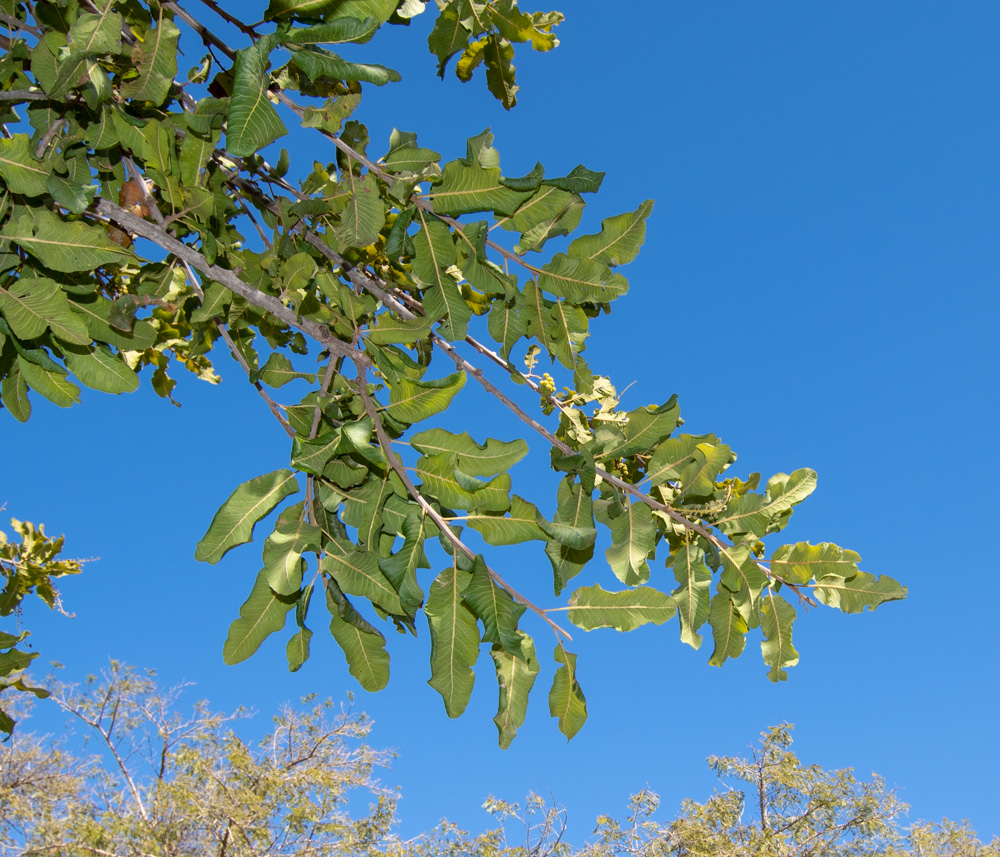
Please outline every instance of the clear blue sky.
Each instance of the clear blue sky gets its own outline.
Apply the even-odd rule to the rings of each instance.
[[[390,638],[394,674],[387,690],[373,696],[358,690],[333,642],[315,630],[313,657],[299,673],[289,676],[277,635],[247,664],[224,667],[221,645],[259,566],[259,546],[235,550],[217,567],[194,562],[194,545],[236,483],[286,464],[287,440],[228,356],[218,359],[225,383],[214,389],[183,378],[176,409],[146,390],[120,399],[86,391],[82,405],[62,412],[39,399],[27,426],[0,414],[4,459],[0,496],[10,513],[66,534],[69,555],[102,557],[62,588],[72,620],[29,608],[25,619],[43,656],[63,662],[67,679],[99,670],[110,656],[157,670],[165,684],[188,680],[219,709],[252,704],[265,722],[279,702],[310,692],[342,698],[349,689],[377,722],[373,740],[402,754],[386,780],[401,785],[404,834],[427,828],[444,814],[476,830],[488,821],[478,806],[490,792],[515,800],[534,787],[569,807],[573,842],[587,838],[597,812],[620,812],[629,793],[648,785],[663,795],[663,815],[672,816],[684,796],[704,800],[714,787],[704,757],[742,751],[768,724],[793,721],[801,759],[881,773],[913,807],[911,818],[969,817],[984,838],[1000,833],[995,783],[1000,757],[996,611],[988,549],[997,535],[997,287],[1000,283],[999,5],[993,2],[768,3],[578,2],[566,4],[558,51],[541,56],[519,51],[520,104],[507,115],[476,82],[437,81],[425,41],[430,18],[380,33],[365,54],[402,70],[404,83],[367,92],[358,117],[370,126],[375,155],[385,151],[392,125],[419,132],[421,143],[452,157],[464,154],[464,139],[492,125],[506,173],[520,176],[540,159],[553,176],[581,163],[608,172],[602,192],[590,201],[584,228],[654,197],[645,250],[627,270],[632,292],[592,326],[590,364],[630,389],[628,407],[679,395],[687,431],[715,431],[741,455],[734,472],[818,469],[819,489],[794,516],[787,540],[833,541],[860,552],[865,570],[892,575],[910,588],[910,599],[855,617],[818,609],[800,617],[795,628],[801,662],[780,686],[768,683],[755,639],[741,659],[717,669],[677,640],[677,627],[574,635],[591,719],[568,745],[546,713],[547,673],[539,680],[526,724],[509,752],[496,749],[493,666],[484,652],[472,702],[463,718],[450,722],[428,680],[428,638]],[[515,471],[515,488],[551,512],[555,479],[544,472],[545,451],[531,438],[534,457]],[[546,598],[549,563],[531,548],[496,561],[515,582]],[[451,427],[508,439],[521,433],[517,424],[484,419],[471,384]],[[295,137],[292,156],[333,160],[321,141]],[[551,645],[537,629],[543,662]]]

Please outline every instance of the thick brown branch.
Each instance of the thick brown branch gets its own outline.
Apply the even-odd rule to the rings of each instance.
[[[265,294],[242,280],[233,271],[210,264],[200,252],[170,236],[164,229],[129,212],[103,198],[98,198],[95,203],[95,210],[101,215],[117,223],[131,233],[148,239],[211,279],[243,298],[253,305],[268,312],[280,321],[301,331],[317,341],[333,355],[352,358],[359,354],[357,350],[336,337],[325,325],[302,318],[276,298]]]

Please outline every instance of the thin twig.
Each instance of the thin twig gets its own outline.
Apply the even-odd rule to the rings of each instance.
[[[265,401],[272,413],[282,426],[288,436],[294,438],[296,434],[281,411],[280,406],[273,401],[259,380],[253,380],[253,386]],[[245,357],[236,346],[227,329],[217,318],[212,321],[221,337],[229,348],[235,358],[250,378],[253,371]]]

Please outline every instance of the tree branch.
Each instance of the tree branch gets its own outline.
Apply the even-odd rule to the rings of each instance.
[[[373,401],[367,389],[367,370],[370,363],[367,356],[352,359],[359,373],[355,386],[360,396],[366,412],[373,423],[376,434],[390,466],[397,474],[411,496],[434,522],[458,551],[471,560],[476,560],[477,554],[456,535],[446,521],[423,496],[414,484],[402,463],[393,450],[391,441],[384,429]],[[493,569],[487,565],[487,570],[492,580],[515,600],[520,603],[540,617],[556,632],[557,638],[561,635],[568,640],[572,640],[572,636],[548,616],[546,611],[536,605],[511,586]]]

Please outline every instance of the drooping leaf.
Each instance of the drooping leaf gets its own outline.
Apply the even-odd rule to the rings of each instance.
[[[605,555],[612,570],[621,582],[629,586],[644,584],[649,578],[647,559],[655,547],[656,527],[650,507],[641,502],[630,503],[626,501],[620,515],[612,519],[611,527],[612,535],[612,545],[606,550]]]
[[[525,632],[519,630],[518,635],[520,643],[519,652],[515,655],[499,645],[494,645],[491,652],[495,665],[499,690],[498,712],[494,718],[499,734],[499,744],[502,749],[508,748],[525,718],[529,694],[533,686],[540,668],[535,653],[533,642]]]
[[[576,676],[576,655],[568,652],[560,642],[555,648],[554,657],[559,667],[555,674],[549,695],[549,707],[551,716],[557,718],[560,731],[569,739],[575,736],[587,719],[586,701]]]
[[[343,594],[336,591],[335,584],[327,582],[327,605],[331,615],[330,631],[344,653],[350,672],[366,691],[373,692],[383,689],[389,681],[389,655],[385,648],[385,639],[381,633],[363,618]]]
[[[196,559],[212,563],[218,562],[227,551],[233,547],[251,540],[255,524],[272,510],[283,499],[299,490],[294,471],[282,469],[251,479],[237,487],[217,512],[208,530],[199,542],[195,554]]]
[[[482,640],[500,645],[511,654],[520,654],[521,648],[517,624],[525,609],[524,605],[514,601],[510,594],[499,586],[492,578],[481,555],[474,560],[471,579],[463,591],[463,597],[478,618],[483,622],[484,630]]]
[[[792,643],[792,628],[796,615],[795,608],[768,586],[761,597],[761,626],[764,636],[761,646],[762,654],[765,662],[770,668],[768,676],[772,682],[787,680],[785,667],[797,665],[799,659],[798,654]]]
[[[683,545],[674,556],[672,569],[679,586],[671,594],[677,606],[681,629],[681,640],[696,649],[700,647],[703,638],[697,632],[709,616],[710,599],[709,590],[712,575],[704,560],[704,551],[696,545]]]
[[[21,376],[28,386],[59,407],[70,407],[80,401],[80,389],[74,384],[66,379],[64,375],[27,360],[24,355],[19,354],[17,358],[17,365]]]
[[[342,181],[338,185],[338,191],[348,195],[347,206],[341,214],[341,220],[334,232],[341,245],[347,247],[362,247],[373,243],[377,238],[385,222],[385,206],[378,192],[378,187],[375,177],[368,172],[363,176],[357,176],[350,170],[345,170]]]
[[[588,631],[600,628],[612,628],[623,633],[649,623],[660,625],[672,618],[677,612],[677,606],[671,597],[651,587],[645,586],[618,592],[607,592],[599,584],[588,587],[583,587],[574,592],[569,601],[568,619],[576,626]]]
[[[280,514],[274,530],[264,543],[263,561],[269,585],[273,591],[280,595],[289,596],[300,592],[303,573],[303,552],[319,550],[321,539],[320,527],[308,523],[302,502],[286,509]]]
[[[256,652],[265,638],[284,627],[287,614],[295,604],[296,598],[279,596],[271,590],[267,583],[265,570],[261,570],[258,574],[250,594],[240,609],[240,617],[231,624],[223,650],[223,658],[226,664],[235,664],[247,659]]]
[[[339,540],[329,540],[326,544],[327,553],[321,561],[320,566],[323,572],[330,575],[336,580],[338,585],[346,594],[364,598],[387,613],[399,615],[403,613],[398,594],[379,567],[378,557],[375,552],[362,550]]]
[[[122,84],[122,97],[144,101],[148,101],[157,107],[166,99],[173,81],[177,74],[177,47],[180,31],[170,20],[164,18],[161,11],[156,29],[147,30],[144,38],[133,50],[133,62],[139,77]]]
[[[240,50],[237,54],[233,70],[234,80],[228,115],[226,145],[229,152],[234,156],[243,157],[251,155],[288,133],[274,106],[268,98],[268,77],[269,53],[276,42],[274,36],[265,36],[249,47]]]
[[[744,651],[748,626],[733,601],[733,594],[721,588],[711,600],[708,620],[712,628],[715,647],[709,661],[711,665],[720,666],[729,658],[736,658]]]
[[[476,617],[463,598],[463,593],[471,581],[472,574],[453,567],[441,572],[431,585],[424,611],[427,618],[431,637],[431,677],[428,683],[442,695],[448,717],[458,717],[465,710],[471,694],[475,676],[472,667],[478,657],[479,635]]]
[[[578,550],[584,550],[592,547],[596,538],[596,530],[593,517],[593,504],[591,494],[578,483],[575,476],[571,474],[561,480],[557,493],[557,510],[552,521],[545,520],[539,513],[536,519],[538,526],[551,538],[568,547]]]
[[[309,655],[312,630],[301,626],[298,631],[291,637],[286,645],[286,656],[288,663],[290,672],[296,672],[304,663],[308,659]]]

